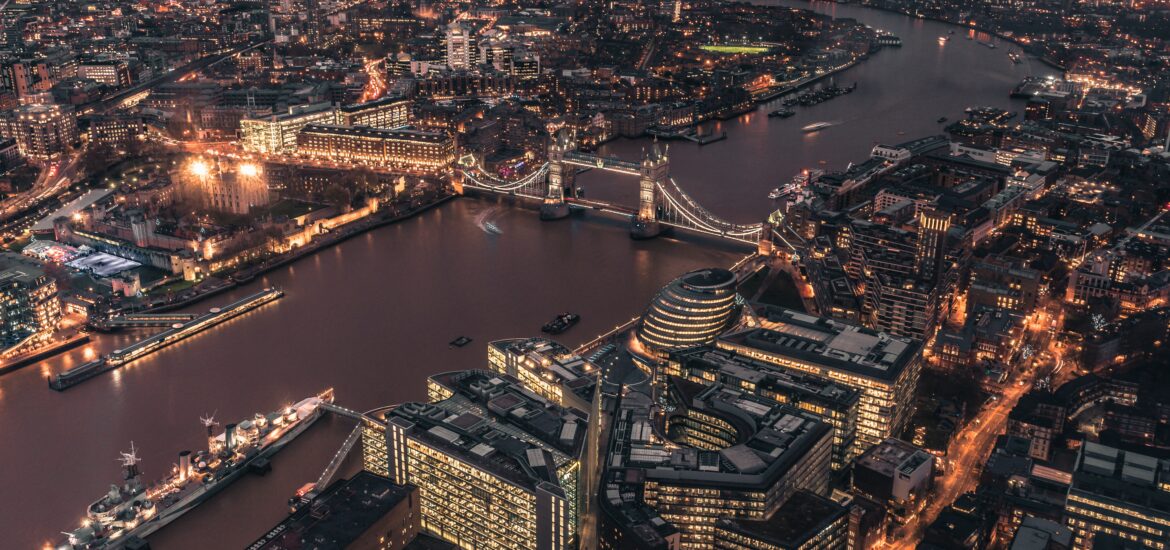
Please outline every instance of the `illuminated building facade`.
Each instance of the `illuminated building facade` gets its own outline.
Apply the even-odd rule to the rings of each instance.
[[[71,106],[43,104],[33,104],[19,107],[10,113],[6,121],[8,136],[14,138],[22,154],[29,159],[38,160],[48,160],[63,154],[80,139],[75,111]]]
[[[592,409],[592,402],[596,388],[598,371],[596,367],[559,343],[543,338],[497,340],[488,344],[488,363],[492,370],[517,378],[528,389],[561,406],[587,411]]]
[[[61,318],[61,307],[55,280],[46,274],[40,264],[30,258],[11,253],[5,253],[0,256],[0,348],[7,349],[29,342],[47,339],[55,329]]]
[[[399,483],[419,486],[423,530],[465,549],[575,549],[578,526],[578,477],[588,420],[585,412],[561,407],[530,392],[515,378],[494,372],[473,370],[435,375],[428,380],[429,403],[405,403],[381,415],[385,426],[367,420],[363,433],[363,468]]]
[[[337,110],[329,103],[319,103],[315,104],[293,107],[287,113],[259,118],[248,118],[240,120],[241,145],[245,151],[254,153],[275,154],[290,154],[296,151],[298,142],[297,137],[298,132],[307,125],[315,123],[326,124],[336,124],[338,119]]]
[[[446,44],[446,57],[448,67],[455,70],[472,68],[478,63],[479,51],[476,34],[462,22],[454,22],[447,28],[445,36]]]
[[[798,491],[767,521],[721,519],[715,524],[714,548],[720,550],[842,550],[848,547],[849,509],[827,498],[808,491]]]
[[[662,414],[646,394],[626,392],[616,417],[600,504],[603,516],[600,528],[602,548],[662,548],[705,549],[713,547],[719,519],[768,520],[797,492],[804,490],[823,495],[828,491],[831,458],[832,428],[814,415],[787,405],[777,404],[720,384],[705,386],[674,378],[660,396]]]
[[[113,60],[115,61],[94,61],[81,63],[77,67],[78,78],[93,80],[102,84],[117,88],[128,87],[131,83],[131,74],[128,64],[123,61]]]
[[[857,390],[813,375],[783,370],[772,364],[742,356],[728,350],[705,346],[671,353],[660,374],[679,377],[698,384],[716,383],[735,388],[776,403],[788,404],[815,414],[833,427],[833,447],[832,468],[837,471],[846,468],[857,453],[856,438],[860,394]]]
[[[366,126],[374,128],[391,129],[401,127],[410,124],[410,113],[411,101],[390,97],[380,99],[358,104],[342,106],[338,110],[338,123],[347,126]]]
[[[653,353],[663,354],[669,351],[713,343],[716,337],[732,327],[736,321],[738,309],[736,276],[728,270],[714,268],[690,272],[671,282],[655,296],[643,316],[636,334],[638,341]]]
[[[1113,536],[1143,548],[1164,549],[1170,542],[1170,465],[1167,461],[1086,441],[1080,451],[1064,510],[1066,524],[1074,531],[1073,549],[1092,549],[1095,536]]]
[[[338,162],[356,162],[408,170],[426,172],[440,171],[450,166],[455,160],[455,146],[452,138],[443,133],[399,129],[395,130],[357,126],[342,126],[319,124],[313,124],[303,128],[297,136],[297,151],[300,155]]]
[[[841,321],[817,317],[789,310],[777,309],[771,312],[767,320],[771,328],[750,328],[719,338],[716,346],[793,371],[817,375],[861,392],[857,428],[857,449],[863,450],[897,434],[908,419],[921,367],[921,342],[876,331]]]
[[[268,185],[263,168],[253,164],[244,164],[236,167],[234,171],[222,173],[208,179],[205,190],[204,200],[209,208],[216,211],[238,214],[247,214],[254,208],[266,206],[270,201]]]

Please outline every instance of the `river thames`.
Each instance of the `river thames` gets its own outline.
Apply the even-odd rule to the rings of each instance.
[[[39,547],[78,525],[87,506],[121,478],[116,457],[134,441],[147,479],[162,477],[175,461],[177,452],[204,444],[198,416],[213,413],[221,423],[233,422],[334,386],[339,404],[361,410],[425,397],[425,376],[448,370],[486,367],[486,344],[492,339],[534,335],[555,312],[580,312],[583,321],[560,340],[576,345],[637,315],[660,286],[688,269],[732,264],[749,251],[683,237],[636,242],[628,239],[626,225],[615,220],[580,218],[542,224],[534,211],[488,200],[462,199],[398,224],[372,231],[274,272],[248,286],[193,307],[202,311],[272,284],[287,290],[286,298],[121,369],[59,394],[46,388],[44,376],[126,344],[133,335],[102,336],[87,347],[0,378],[0,496],[0,537],[5,548]],[[1006,56],[1007,43],[993,50],[963,38],[961,29],[944,47],[936,39],[954,27],[855,6],[785,3],[851,18],[901,36],[904,46],[883,51],[837,77],[838,84],[859,83],[856,92],[807,109],[786,120],[766,118],[767,106],[752,114],[712,126],[730,139],[703,147],[687,142],[672,143],[672,174],[684,189],[715,213],[740,222],[757,222],[771,209],[765,195],[805,167],[839,168],[865,158],[875,142],[892,143],[941,132],[937,117],[959,118],[968,105],[993,105],[1023,111],[1007,97],[1009,89],[1025,75],[1052,73],[1034,59],[1015,66]],[[286,514],[286,499],[303,483],[315,480],[353,424],[327,417],[275,457],[268,477],[246,477],[149,539],[155,548],[239,548],[253,541]],[[606,180],[593,171],[579,178],[591,197],[635,203],[635,179]],[[648,140],[625,140],[605,145],[604,152],[635,159]],[[821,120],[837,124],[817,134],[802,134],[800,127]],[[475,339],[467,348],[450,349],[446,343],[462,334]]]

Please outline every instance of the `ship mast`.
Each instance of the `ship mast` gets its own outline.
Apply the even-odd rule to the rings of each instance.
[[[137,455],[137,451],[132,440],[130,452],[120,452],[120,458],[116,459],[120,461],[125,470],[125,477],[128,481],[137,478],[140,474],[138,467],[141,458]]]
[[[200,421],[206,429],[206,433],[208,440],[208,446],[209,452],[213,447],[213,427],[219,423],[214,419],[217,411],[209,415],[200,417]]]

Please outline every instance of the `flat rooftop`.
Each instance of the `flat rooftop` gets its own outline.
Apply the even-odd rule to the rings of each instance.
[[[751,536],[757,539],[761,539],[782,548],[801,548],[805,542],[812,538],[836,521],[848,514],[848,509],[827,498],[806,490],[802,490],[793,494],[769,519],[757,521],[745,520],[722,519],[716,524],[718,528]]]
[[[920,352],[922,344],[915,340],[890,335],[852,324],[780,308],[770,308],[767,313],[770,328],[750,328],[723,336],[716,343],[721,347],[742,347],[772,355],[792,358],[838,371],[847,372],[884,381],[894,381]]]
[[[405,403],[384,414],[386,421],[404,428],[408,436],[518,485],[532,489],[543,482],[558,486],[557,470],[579,457],[588,423],[587,414],[572,408],[563,408],[531,392],[512,376],[481,370],[469,370],[434,375],[430,380],[452,392],[451,397],[435,403]]]
[[[389,480],[366,471],[361,471],[347,480],[341,480],[334,483],[318,496],[280,523],[258,540],[249,546],[247,550],[318,550],[346,548],[404,500],[410,498],[416,487],[409,485],[397,485]]]

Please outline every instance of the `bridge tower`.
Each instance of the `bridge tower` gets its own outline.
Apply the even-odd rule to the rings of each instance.
[[[540,208],[540,219],[545,220],[554,220],[569,216],[569,209],[564,199],[565,189],[575,189],[576,169],[564,162],[564,157],[567,152],[575,151],[577,146],[574,136],[566,129],[562,128],[551,141],[548,148],[549,165],[547,193]]]
[[[639,207],[631,227],[631,237],[635,239],[645,239],[652,238],[661,233],[662,227],[658,219],[657,211],[660,197],[659,187],[664,184],[669,176],[669,168],[668,147],[664,150],[660,149],[656,139],[652,148],[643,158],[640,171],[639,196]]]

